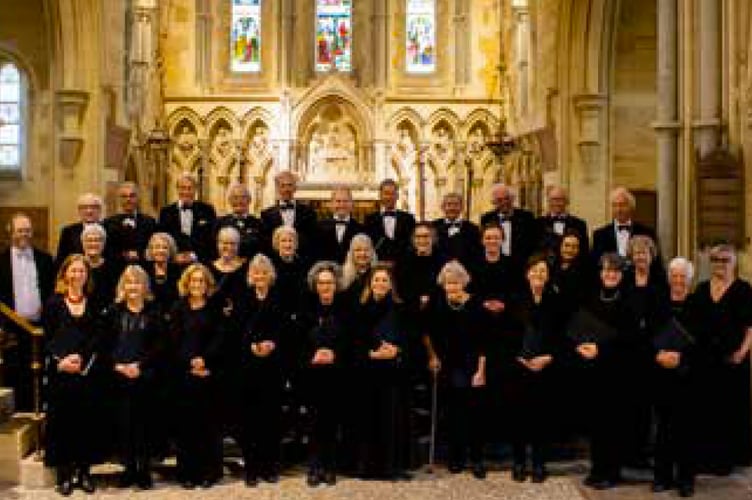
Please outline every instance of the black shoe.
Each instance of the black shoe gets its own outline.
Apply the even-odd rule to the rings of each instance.
[[[279,480],[279,474],[275,472],[273,472],[261,476],[262,480],[266,482],[271,483],[273,484],[278,482]]]
[[[78,476],[78,485],[82,491],[88,494],[91,494],[95,492],[96,488],[95,484],[91,475],[88,470],[80,470]]]
[[[180,482],[181,486],[185,489],[192,489],[196,488],[197,484],[193,480],[189,479],[185,479]]]
[[[402,472],[397,472],[395,475],[395,479],[399,481],[410,481],[414,478],[413,477],[411,473],[404,471],[400,471]]]
[[[611,479],[601,479],[597,481],[590,485],[593,489],[598,490],[606,490],[611,489],[617,486],[617,482]]]
[[[539,484],[545,481],[547,477],[547,473],[546,469],[544,465],[534,465],[532,470],[531,479],[533,483],[537,483]]]
[[[252,488],[258,486],[258,479],[255,473],[246,473],[245,478],[245,485]]]
[[[68,497],[72,494],[74,488],[72,480],[68,478],[63,480],[57,484],[56,490],[60,495]]]
[[[583,483],[586,486],[591,487],[596,483],[600,481],[600,478],[592,474],[590,474],[584,478]]]
[[[313,470],[309,470],[307,477],[307,485],[310,487],[317,487],[322,481],[322,476],[320,472],[315,469],[311,469]]]
[[[127,488],[133,485],[135,481],[135,471],[131,469],[126,469],[119,478],[118,483],[119,488]]]
[[[201,487],[206,489],[210,488],[216,484],[218,482],[214,479],[212,479],[206,478],[201,481],[200,485]]]
[[[670,490],[673,486],[672,482],[667,480],[654,480],[651,486],[651,491],[654,493],[661,493]]]
[[[144,490],[149,490],[153,488],[153,480],[150,473],[146,471],[141,472],[136,480],[136,485],[139,489]]]
[[[681,482],[678,487],[678,493],[680,497],[690,497],[694,496],[695,491],[694,482]]]
[[[527,473],[524,464],[514,464],[512,470],[512,479],[517,482],[524,482],[527,478]]]
[[[479,462],[472,465],[471,471],[472,475],[477,479],[481,480],[485,479],[487,475],[487,471],[483,463]]]
[[[336,477],[336,473],[333,471],[326,471],[323,475],[323,481],[329,486],[333,486],[335,485],[337,480]]]
[[[460,473],[464,470],[464,466],[460,463],[450,463],[448,466],[448,471],[452,474],[456,474]]]

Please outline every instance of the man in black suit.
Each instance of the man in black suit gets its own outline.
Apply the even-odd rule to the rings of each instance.
[[[79,222],[67,225],[62,228],[58,242],[58,247],[54,263],[55,269],[58,269],[68,255],[76,253],[83,253],[81,237],[84,228],[89,224],[102,223],[102,200],[98,195],[91,193],[85,193],[78,198],[77,206],[79,217]]]
[[[265,241],[264,245],[267,251],[271,251],[272,234],[276,228],[283,225],[292,227],[298,232],[298,252],[301,256],[310,257],[313,253],[313,238],[315,238],[317,225],[317,217],[315,211],[308,206],[293,199],[297,188],[297,177],[291,171],[282,171],[275,176],[275,184],[277,196],[277,203],[273,206],[264,209],[261,213],[261,218]]]
[[[108,237],[108,244],[111,255],[125,263],[137,263],[143,256],[149,240],[157,227],[157,221],[152,217],[139,212],[139,193],[138,186],[132,182],[122,182],[118,189],[118,199],[121,212],[105,219],[105,227]]]
[[[53,287],[53,260],[49,254],[32,246],[33,227],[30,218],[21,212],[13,216],[7,227],[11,242],[11,247],[0,254],[0,300],[23,318],[36,325],[40,324],[43,305],[52,293]],[[28,411],[33,410],[33,374],[31,368],[31,337],[29,333],[22,330],[9,321],[3,323],[0,318],[0,326],[7,333],[6,346],[3,357],[7,385],[14,388],[17,410]]]
[[[216,242],[216,236],[223,227],[233,227],[240,233],[239,255],[248,259],[250,259],[262,250],[262,225],[261,220],[250,213],[250,208],[251,196],[247,187],[239,182],[230,186],[228,190],[228,200],[232,212],[217,219],[214,230],[213,241]],[[214,245],[216,253],[216,243]]]
[[[438,249],[448,260],[457,259],[466,267],[471,264],[480,256],[482,248],[480,238],[480,232],[478,226],[462,217],[462,213],[464,206],[464,199],[461,193],[452,192],[444,195],[441,206],[445,217],[435,219],[432,223],[436,236]]]
[[[213,206],[196,199],[196,180],[192,175],[185,173],[179,176],[176,182],[178,201],[162,208],[159,215],[159,228],[172,236],[176,243],[178,253],[175,259],[179,264],[188,264],[197,260],[206,261],[213,255],[214,251],[212,242],[214,225],[216,220],[216,214]]]
[[[623,187],[617,187],[611,193],[610,197],[613,220],[609,223],[595,230],[593,234],[593,241],[591,254],[593,262],[598,263],[603,253],[616,252],[623,257],[627,257],[630,237],[637,235],[644,235],[652,238],[658,248],[655,231],[649,227],[632,220],[633,215],[636,205],[636,200],[630,191]],[[655,260],[660,261],[660,256]]]
[[[317,255],[318,260],[330,260],[342,264],[349,250],[350,242],[355,235],[365,231],[362,225],[352,217],[353,202],[351,190],[346,187],[337,187],[332,192],[330,207],[333,215],[318,222],[318,234],[316,241],[318,250]]]
[[[380,184],[379,190],[380,206],[379,211],[368,214],[365,219],[364,224],[367,233],[371,238],[379,260],[384,261],[395,262],[408,252],[416,222],[413,215],[405,211],[396,209],[396,204],[399,197],[398,184],[392,179],[385,179]]]
[[[503,184],[496,184],[492,189],[492,203],[495,209],[483,214],[481,218],[481,226],[491,223],[498,223],[503,230],[502,254],[512,259],[513,269],[521,269],[525,267],[526,261],[535,249],[537,229],[534,214],[524,209],[514,208],[514,194],[509,187]]]
[[[589,255],[589,235],[586,222],[582,219],[571,214],[567,210],[569,201],[567,192],[562,186],[553,186],[548,190],[547,198],[548,213],[537,218],[538,228],[537,246],[539,250],[552,255],[558,255],[559,247],[562,237],[567,230],[575,231],[580,237],[580,249],[581,255]]]

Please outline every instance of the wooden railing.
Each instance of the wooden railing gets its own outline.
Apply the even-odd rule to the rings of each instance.
[[[36,442],[36,450],[35,455],[37,459],[41,459],[41,424],[44,417],[42,410],[42,387],[43,365],[42,344],[44,336],[44,330],[40,327],[34,325],[25,318],[19,315],[11,308],[2,302],[0,302],[0,314],[9,320],[19,328],[25,334],[31,336],[31,357],[30,366],[33,376],[33,397],[35,426],[37,431]]]

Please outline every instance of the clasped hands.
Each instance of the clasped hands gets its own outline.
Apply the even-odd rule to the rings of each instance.
[[[311,362],[312,365],[329,365],[334,363],[335,355],[332,349],[326,348],[320,348],[316,350]]]
[[[383,341],[377,349],[371,350],[369,352],[369,357],[374,360],[389,360],[393,359],[397,357],[399,351],[398,347],[393,344]]]
[[[191,359],[191,368],[190,373],[195,376],[203,378],[209,376],[211,373],[206,367],[204,359],[201,357],[195,357]]]
[[[483,307],[487,310],[493,313],[502,313],[505,309],[505,305],[503,301],[496,299],[491,299],[483,302]]]
[[[584,342],[586,343],[579,344],[576,349],[580,356],[587,360],[591,360],[595,359],[598,355],[598,347],[596,343],[592,342]]]
[[[517,360],[524,366],[530,370],[534,372],[539,372],[541,371],[552,362],[553,358],[551,355],[540,355],[532,358],[528,359],[522,357],[518,357]]]
[[[139,363],[135,362],[130,363],[120,363],[116,364],[114,368],[116,372],[117,372],[129,379],[135,379],[139,377],[141,373],[140,370]]]
[[[251,344],[251,351],[255,356],[264,358],[269,356],[273,352],[276,347],[276,345],[273,341],[269,340],[265,340],[260,342],[254,343]]]
[[[78,354],[68,354],[58,361],[57,367],[58,371],[70,374],[76,374],[81,373],[82,365],[82,357]]]

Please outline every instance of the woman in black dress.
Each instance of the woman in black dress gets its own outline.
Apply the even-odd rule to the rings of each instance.
[[[393,281],[390,265],[376,264],[372,269],[367,287],[364,291],[359,308],[355,312],[357,320],[354,352],[358,381],[355,394],[349,394],[349,400],[358,408],[360,429],[357,442],[360,446],[358,458],[359,472],[362,477],[381,479],[407,479],[409,426],[409,394],[405,368],[406,356],[405,348],[406,336],[401,312],[393,291]]]
[[[240,238],[240,233],[233,227],[227,226],[220,229],[217,235],[217,248],[218,258],[213,261],[209,267],[213,275],[217,287],[213,298],[220,303],[225,315],[229,317],[233,310],[235,302],[245,289],[247,272],[246,259],[238,254]]]
[[[91,270],[91,299],[102,312],[114,301],[116,287],[122,266],[116,259],[106,257],[104,253],[106,241],[106,232],[103,226],[95,223],[86,226],[81,233],[82,248]]]
[[[115,435],[118,455],[125,469],[120,482],[120,487],[128,487],[135,483],[140,489],[150,489],[153,485],[149,467],[150,454],[148,425],[151,419],[154,367],[159,342],[164,333],[159,308],[151,300],[148,275],[139,265],[128,265],[122,274],[117,287],[116,302],[108,311],[107,322],[107,358],[112,371],[110,396],[114,404]]]
[[[354,236],[351,241],[349,250],[346,256],[342,269],[342,285],[346,299],[353,307],[357,306],[360,300],[363,291],[367,286],[371,269],[376,263],[377,259],[375,251],[370,237],[364,233],[359,233]]]
[[[553,262],[551,269],[551,284],[558,292],[561,299],[562,312],[566,315],[562,320],[567,321],[572,314],[579,309],[594,278],[594,272],[589,265],[590,261],[587,255],[582,252],[583,243],[581,234],[577,230],[570,229],[565,231],[559,245],[559,250]]]
[[[153,298],[153,303],[158,306],[164,318],[168,320],[168,315],[173,305],[179,298],[178,288],[177,284],[183,269],[180,265],[173,261],[178,251],[174,240],[170,234],[163,232],[159,232],[152,235],[145,251],[145,260],[142,265],[150,280],[150,287]]]
[[[698,466],[701,470],[723,475],[730,473],[735,466],[748,465],[750,460],[750,362],[749,351],[752,338],[752,289],[748,283],[735,275],[736,255],[734,249],[728,245],[719,245],[710,251],[711,279],[698,284],[693,297],[691,315],[697,342],[696,370],[697,390],[696,396],[698,427]]]
[[[471,275],[470,292],[481,299],[483,307],[492,320],[491,330],[498,330],[503,318],[506,302],[513,292],[518,289],[513,280],[514,273],[510,271],[510,259],[502,254],[501,249],[504,236],[502,227],[497,224],[490,224],[483,227],[481,233],[481,241],[483,248],[483,253],[480,259],[471,267]]]
[[[209,488],[220,479],[222,474],[221,461],[222,457],[221,438],[216,408],[220,400],[219,385],[222,369],[223,326],[221,306],[210,299],[216,286],[212,274],[203,264],[192,264],[183,273],[178,284],[181,299],[176,303],[170,315],[170,329],[174,350],[173,374],[176,390],[175,397],[177,421],[177,459],[178,479],[185,488],[193,488],[198,485]]]
[[[88,493],[95,492],[95,486],[89,470],[94,459],[98,436],[96,432],[98,419],[96,369],[94,369],[101,344],[102,323],[99,311],[88,297],[90,275],[88,262],[82,254],[72,254],[65,259],[58,272],[54,294],[48,301],[44,309],[43,322],[47,338],[45,350],[48,373],[48,399],[45,450],[45,465],[56,468],[57,480],[57,491],[64,496],[71,495],[75,484]]]
[[[486,385],[486,363],[484,339],[486,327],[483,321],[484,315],[480,300],[465,291],[471,278],[459,261],[451,261],[442,268],[438,276],[438,283],[444,292],[436,297],[428,309],[429,326],[427,330],[429,335],[427,343],[430,369],[440,378],[442,389],[442,401],[446,401],[446,412],[449,446],[448,468],[451,473],[460,473],[464,468],[468,450],[472,473],[478,480],[486,477],[486,471],[483,461],[483,449],[485,434],[482,388]]]
[[[279,479],[283,380],[283,362],[280,349],[280,339],[284,316],[276,291],[272,286],[276,277],[275,269],[270,259],[262,254],[255,254],[248,267],[249,292],[245,297],[243,304],[239,304],[241,321],[240,366],[242,420],[241,425],[242,445],[246,471],[246,484],[250,487],[256,486],[259,479],[275,484]]]
[[[569,327],[569,334],[574,342],[576,351],[580,358],[580,387],[583,393],[583,404],[587,405],[587,414],[590,418],[590,452],[591,470],[584,483],[596,489],[611,489],[621,480],[621,470],[625,456],[625,430],[629,430],[630,423],[624,416],[629,412],[628,401],[622,396],[631,389],[634,368],[631,364],[631,344],[635,336],[636,322],[624,290],[623,271],[625,264],[622,258],[613,252],[602,255],[600,262],[600,286],[574,317]]]
[[[531,480],[537,484],[545,481],[547,474],[545,467],[547,441],[551,438],[551,432],[559,415],[551,419],[553,407],[549,406],[551,393],[552,362],[557,359],[562,349],[559,296],[549,284],[549,268],[545,254],[536,254],[529,258],[526,269],[527,289],[519,292],[509,307],[509,322],[493,349],[493,358],[489,357],[489,382],[490,392],[499,399],[499,416],[512,444],[513,458],[512,479],[521,483],[527,479],[527,459],[529,446],[532,464]]]
[[[343,385],[340,381],[342,374],[340,357],[342,337],[346,330],[346,313],[343,298],[337,294],[341,278],[339,266],[335,262],[322,261],[313,266],[308,275],[309,286],[314,296],[308,309],[304,314],[303,323],[306,334],[303,361],[303,378],[306,382],[307,407],[310,411],[311,422],[309,439],[309,469],[307,481],[309,486],[316,486],[322,482],[333,486],[336,482],[337,452],[337,436],[340,420],[340,401]]]
[[[670,261],[668,275],[672,317],[684,331],[668,326],[672,330],[660,331],[654,336],[653,345],[655,354],[652,380],[656,435],[654,473],[652,491],[658,493],[676,486],[681,497],[691,497],[694,492],[695,458],[694,443],[693,370],[694,343],[691,333],[694,327],[691,320],[692,299],[690,294],[694,269],[692,263],[683,257],[677,257]]]

